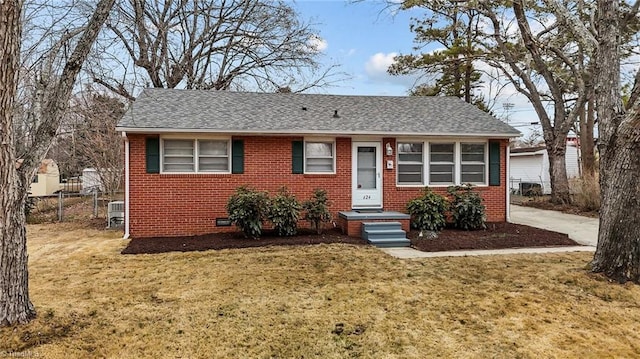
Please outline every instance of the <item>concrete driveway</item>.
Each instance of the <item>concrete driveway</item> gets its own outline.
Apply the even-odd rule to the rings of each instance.
[[[521,224],[568,234],[569,238],[582,245],[597,246],[597,240],[599,224],[598,218],[592,218],[552,211],[520,206],[511,204],[510,209],[510,222]]]

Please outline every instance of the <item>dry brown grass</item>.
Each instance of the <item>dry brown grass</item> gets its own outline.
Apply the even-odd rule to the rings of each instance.
[[[595,176],[585,175],[580,178],[575,178],[570,181],[570,184],[572,195],[573,204],[583,211],[596,211],[600,209],[600,195],[599,176],[596,174]]]
[[[0,353],[19,351],[33,357],[60,358],[108,357],[127,358],[151,357],[212,358],[414,358],[438,357],[455,358],[565,358],[640,357],[640,287],[612,284],[585,271],[590,254],[563,254],[398,260],[370,247],[343,245],[324,245],[304,247],[282,247],[128,256],[118,254],[127,242],[118,239],[119,233],[48,224],[28,227],[32,298],[40,314],[29,326],[0,329]]]

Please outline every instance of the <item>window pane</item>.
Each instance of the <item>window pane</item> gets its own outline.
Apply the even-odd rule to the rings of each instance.
[[[484,174],[482,173],[462,173],[461,176],[461,182],[464,183],[484,183],[485,179],[484,178]]]
[[[227,172],[229,163],[228,157],[201,157],[199,160],[199,171],[208,171]]]
[[[430,176],[430,183],[437,183],[448,184],[453,183],[453,174],[451,173],[446,174],[446,173],[439,174],[431,173]]]
[[[308,158],[306,162],[306,172],[333,172],[333,158]]]
[[[422,184],[422,173],[399,173],[398,176],[398,182],[402,184]]]
[[[473,183],[484,183],[485,179],[485,165],[462,165],[461,170],[461,182],[466,183],[472,182]]]
[[[431,152],[431,162],[454,162],[454,157],[453,153],[449,154],[439,154]]]
[[[193,156],[194,144],[193,140],[164,140],[164,156],[170,156],[174,155],[183,156],[187,155],[189,156]]]
[[[423,143],[398,143],[398,176],[397,180],[399,184],[423,184]]]
[[[334,172],[333,146],[333,142],[305,142],[305,172]]]
[[[447,162],[454,163],[454,144],[431,144],[430,149],[430,162]]]
[[[454,151],[454,144],[452,143],[450,144],[431,144],[430,148],[432,153],[453,153]]]
[[[461,151],[464,153],[484,153],[484,144],[476,144],[462,143],[461,146]]]
[[[461,146],[461,160],[464,162],[484,162],[484,151],[485,147],[484,144],[466,144],[462,143]]]
[[[195,172],[194,159],[194,140],[163,140],[163,171],[168,172]]]
[[[430,183],[454,183],[454,166],[447,164],[440,164],[436,165],[430,165]]]
[[[333,143],[317,142],[307,142],[305,146],[305,154],[307,158],[312,157],[332,157]]]
[[[399,154],[399,156],[398,160],[401,162],[417,162],[422,163],[422,154],[418,153],[420,154]]]
[[[228,141],[219,141],[199,140],[199,155],[201,156],[205,155],[220,156],[227,156],[228,154],[227,150],[228,150]]]
[[[455,179],[454,164],[454,150],[455,146],[453,143],[443,144],[433,143],[435,144],[430,144],[430,155],[429,178],[429,183],[438,184],[453,184]]]
[[[422,143],[399,143],[398,146],[398,152],[401,153],[422,153]]]

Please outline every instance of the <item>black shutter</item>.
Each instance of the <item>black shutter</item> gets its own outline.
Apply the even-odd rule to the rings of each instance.
[[[160,173],[160,141],[158,137],[146,137],[146,173]]]
[[[303,141],[292,141],[292,174],[301,174],[305,171],[303,170],[304,164],[304,156],[303,145],[304,147]]]
[[[242,174],[244,171],[244,140],[232,140],[232,174]]]
[[[489,141],[489,186],[500,186],[500,141]]]

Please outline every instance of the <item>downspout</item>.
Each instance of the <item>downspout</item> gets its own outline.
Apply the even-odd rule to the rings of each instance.
[[[507,144],[506,149],[506,176],[505,180],[506,194],[506,222],[510,222],[510,194],[511,196],[510,183],[506,181],[510,181],[510,148],[509,144]]]
[[[130,173],[129,166],[130,162],[129,157],[129,141],[125,131],[123,131],[122,134],[125,144],[125,229],[123,239],[128,239],[130,235],[130,222],[129,217],[130,209]]]

